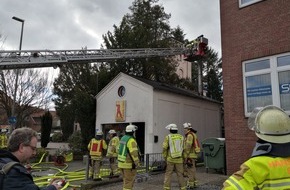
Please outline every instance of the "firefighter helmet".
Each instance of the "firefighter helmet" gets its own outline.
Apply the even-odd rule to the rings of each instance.
[[[169,130],[178,130],[178,128],[176,124],[170,124],[165,127],[165,128]]]
[[[96,136],[102,136],[103,134],[103,132],[101,131],[97,131]]]
[[[126,125],[126,130],[124,131],[129,132],[134,132],[139,128],[136,126],[131,124],[127,126]]]
[[[5,129],[1,129],[2,134],[3,133],[7,132],[7,130]]]
[[[107,133],[112,134],[116,134],[116,131],[112,129]]]
[[[192,128],[191,123],[184,123],[183,125],[184,129],[187,129]]]
[[[290,120],[288,115],[281,109],[275,106],[270,105],[270,106],[255,108],[251,114],[248,120],[248,125],[251,130],[254,130],[257,137],[268,142],[281,144],[290,142]]]

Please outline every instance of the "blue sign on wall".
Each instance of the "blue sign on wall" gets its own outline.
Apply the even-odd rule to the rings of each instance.
[[[254,97],[265,96],[272,95],[272,90],[270,85],[266,86],[257,87],[247,88],[247,97]]]
[[[285,84],[280,84],[279,86],[280,94],[290,94],[290,83],[283,83]]]

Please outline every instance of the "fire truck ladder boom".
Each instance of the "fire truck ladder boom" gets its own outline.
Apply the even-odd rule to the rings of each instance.
[[[62,64],[79,63],[105,62],[110,60],[125,59],[145,58],[152,57],[162,57],[178,55],[185,54],[188,50],[184,47],[175,47],[173,48],[152,48],[130,49],[96,49],[66,50],[10,50],[0,51],[0,69],[4,70],[7,69],[20,69],[31,68],[52,67],[56,68],[62,66]]]

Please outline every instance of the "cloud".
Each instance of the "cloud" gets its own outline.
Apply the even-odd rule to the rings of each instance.
[[[3,45],[5,50],[18,50],[20,41],[21,23],[12,19],[15,16],[25,20],[22,47],[23,50],[43,50],[47,49],[51,50],[80,49],[83,47],[90,49],[99,49],[101,44],[103,43],[102,36],[109,31],[113,31],[113,25],[119,25],[124,15],[131,12],[128,7],[132,5],[133,0],[1,0],[0,23],[0,34],[5,40]],[[159,0],[159,4],[163,5],[164,9],[167,14],[171,14],[170,23],[171,27],[175,27],[179,26],[184,30],[187,39],[192,40],[202,34],[209,39],[209,46],[221,54],[220,18],[219,5],[219,0]],[[45,72],[50,73],[50,81],[58,75],[58,70],[51,68],[40,68]]]
[[[99,49],[102,42],[102,35],[108,31],[112,31],[114,24],[119,25],[124,15],[130,12],[129,8],[132,4],[133,0],[122,0],[120,1],[112,0],[26,0],[1,0],[0,25],[0,32],[6,39],[4,46],[6,50],[17,50],[19,46],[21,23],[11,19],[15,16],[25,20],[22,48],[27,50],[48,49],[60,50],[69,49],[79,49],[86,46],[90,49]],[[158,3],[163,5],[166,13],[171,13],[170,26],[175,27],[180,26],[186,34],[186,38],[193,39],[202,34],[209,39],[209,46],[213,47],[216,51],[221,52],[219,2],[218,0],[159,0]]]

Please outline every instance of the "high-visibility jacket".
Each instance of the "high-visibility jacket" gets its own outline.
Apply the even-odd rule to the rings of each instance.
[[[184,147],[184,157],[187,158],[193,158],[195,159],[199,156],[196,155],[200,152],[200,146],[197,137],[197,135],[191,131],[189,131],[185,134]]]
[[[226,180],[223,185],[223,190],[248,190],[252,189],[267,190],[283,190],[290,189],[290,157],[282,158],[283,157],[258,156],[257,157],[253,157],[249,159],[249,160],[242,164],[239,171],[235,173]]]
[[[92,158],[101,158],[104,150],[107,150],[107,146],[106,142],[102,139],[100,140],[96,140],[98,139],[93,138],[88,145],[88,149],[90,152],[91,159]]]
[[[114,136],[110,141],[108,146],[107,157],[117,157],[118,155],[119,145],[119,141],[120,141],[118,136]]]
[[[6,134],[0,134],[0,148],[6,148],[7,146],[7,141],[8,139]]]
[[[184,139],[182,135],[178,134],[170,134],[166,136],[163,143],[163,149],[162,153],[164,158],[169,162],[176,163],[183,163],[183,155],[182,157],[183,151],[183,144]]]
[[[138,167],[140,165],[139,152],[138,146],[136,141],[133,137],[128,135],[125,135],[121,138],[119,146],[118,159],[118,167],[124,169],[130,169]]]

